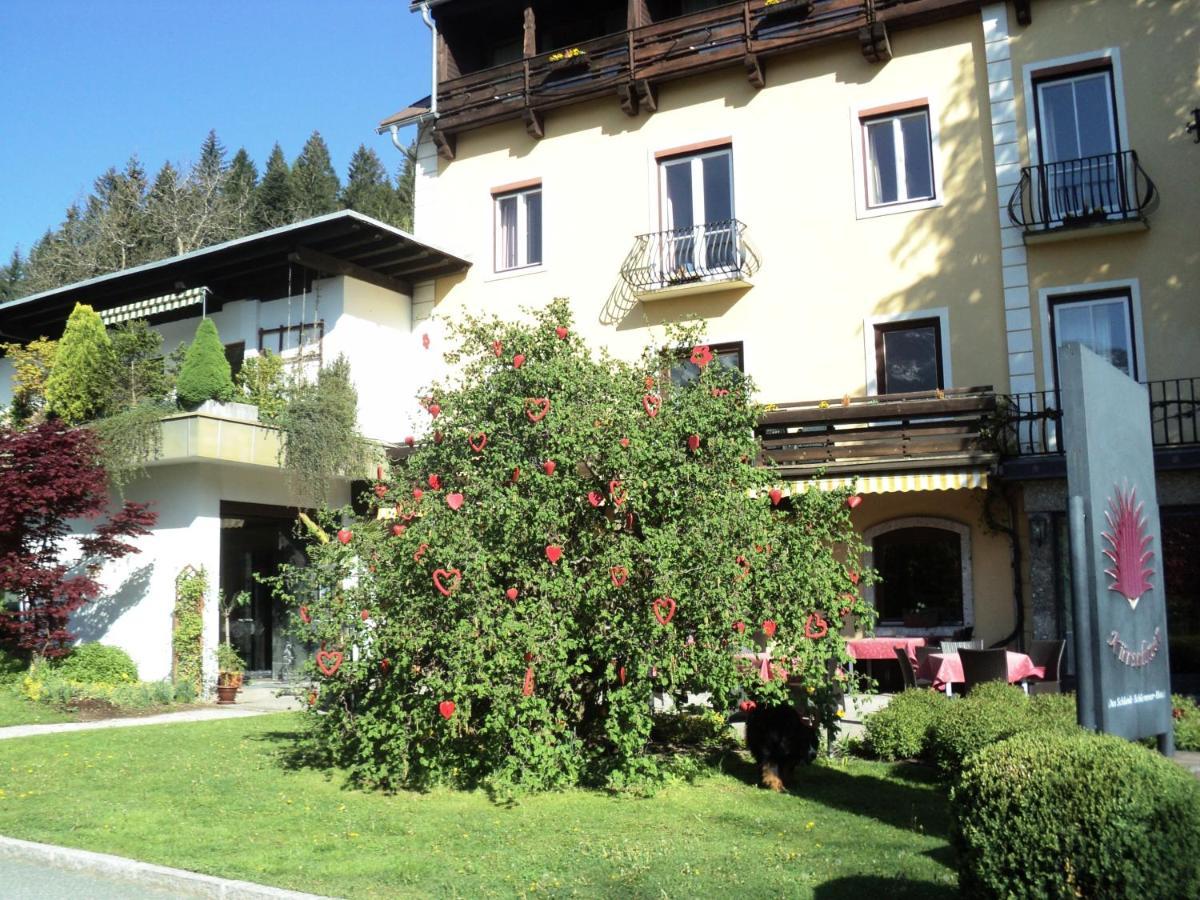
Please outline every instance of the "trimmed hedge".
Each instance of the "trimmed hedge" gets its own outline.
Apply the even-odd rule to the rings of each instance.
[[[870,754],[884,760],[913,759],[928,756],[929,733],[935,723],[954,701],[931,689],[909,689],[895,695],[885,707],[867,716],[865,720],[864,747]]]
[[[1009,738],[966,758],[958,784],[951,790],[952,840],[958,855],[960,889],[963,896],[992,898],[1098,897],[1149,900],[1200,896],[1200,781],[1174,763],[1124,739],[1084,733],[1042,731]]]
[[[122,649],[97,643],[79,645],[66,657],[54,664],[55,674],[67,681],[79,683],[116,684],[139,681],[136,665],[127,653]]]
[[[1200,708],[1195,701],[1186,696],[1177,694],[1172,696],[1175,743],[1176,749],[1186,751],[1200,751]]]

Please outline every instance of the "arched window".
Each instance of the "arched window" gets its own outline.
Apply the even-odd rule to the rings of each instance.
[[[974,625],[969,526],[948,519],[915,517],[892,520],[866,530],[864,537],[870,549],[867,562],[878,571],[881,581],[863,593],[879,612],[879,625],[886,629],[909,628],[921,630]]]

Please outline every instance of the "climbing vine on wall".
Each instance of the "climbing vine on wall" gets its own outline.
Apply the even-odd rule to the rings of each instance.
[[[199,694],[202,687],[202,645],[204,599],[207,588],[207,577],[204,568],[198,570],[188,565],[181,571],[176,580],[176,598],[173,617],[174,621],[172,638],[174,659],[174,681],[190,683]]]

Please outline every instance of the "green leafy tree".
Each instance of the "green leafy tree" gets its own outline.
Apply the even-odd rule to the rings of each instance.
[[[108,331],[112,345],[114,364],[112,382],[112,394],[107,405],[112,410],[143,404],[161,404],[166,402],[173,387],[172,379],[164,360],[161,334],[151,329],[143,319],[119,323]]]
[[[112,391],[112,377],[115,361],[112,344],[99,315],[89,306],[77,303],[70,316],[54,357],[54,362],[46,382],[46,399],[48,410],[69,424],[80,424],[103,413]]]
[[[21,424],[38,419],[45,407],[46,382],[52,369],[58,343],[43,337],[26,344],[12,343],[0,344],[0,350],[13,366],[12,382],[13,396],[10,412],[14,423]]]
[[[177,379],[176,390],[179,403],[183,408],[194,408],[209,400],[230,401],[236,396],[230,367],[216,327],[211,319],[203,318],[198,326],[195,338],[186,351]]]
[[[382,162],[374,151],[361,144],[351,159],[346,185],[341,194],[341,203],[346,208],[354,210],[384,222],[401,227],[403,212],[399,196],[392,186]]]
[[[328,148],[319,132],[313,131],[293,165],[291,175],[294,194],[292,220],[301,220],[333,212],[339,209],[338,197],[340,190],[340,183],[332,164]]]
[[[262,179],[255,190],[253,220],[256,230],[265,230],[285,225],[293,221],[293,212],[295,205],[295,193],[291,170],[280,146],[277,142],[273,147]]]
[[[265,350],[258,355],[247,358],[235,380],[245,401],[258,407],[260,420],[269,424],[277,422],[285,410],[287,403],[283,359],[269,350]]]
[[[279,583],[287,600],[306,606],[302,633],[319,643],[311,739],[362,783],[392,787],[484,783],[503,793],[585,783],[629,788],[659,779],[671,762],[651,746],[652,696],[709,692],[715,709],[728,710],[745,695],[760,703],[789,702],[784,672],[799,684],[816,718],[827,726],[835,719],[836,663],[849,661],[840,627],[855,615],[869,627],[872,613],[859,596],[861,542],[851,525],[846,492],[811,491],[787,501],[773,492],[778,476],[754,463],[759,450],[752,432],[760,412],[750,401],[751,383],[718,364],[701,364],[699,378],[679,387],[663,381],[674,354],[649,349],[637,364],[590,353],[573,334],[567,302],[556,301],[523,324],[467,318],[456,329],[460,349],[446,357],[460,372],[456,382],[432,385],[425,399],[432,430],[369,494],[377,510],[344,526],[331,514],[315,532],[308,568],[287,570]],[[770,643],[775,666],[765,681],[751,652]],[[697,331],[673,332],[672,343],[692,346]],[[695,359],[709,363],[706,347],[696,345]]]

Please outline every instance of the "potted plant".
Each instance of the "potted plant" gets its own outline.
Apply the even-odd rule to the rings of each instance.
[[[561,70],[588,66],[587,52],[578,46],[552,53],[547,58],[547,62],[551,70]]]
[[[765,12],[769,14],[788,12],[788,11],[800,14],[808,14],[811,10],[812,4],[812,0],[765,0],[764,7]]]
[[[244,675],[245,663],[231,644],[224,643],[219,645],[217,649],[218,681],[217,687],[218,703],[226,704],[235,702],[238,688]]]
[[[218,591],[218,601],[224,627],[224,641],[223,646],[231,648],[231,639],[230,622],[233,610],[250,605],[252,599],[249,591],[243,590],[228,598],[223,591]],[[241,690],[244,677],[244,663],[234,679],[234,685],[236,689]]]

